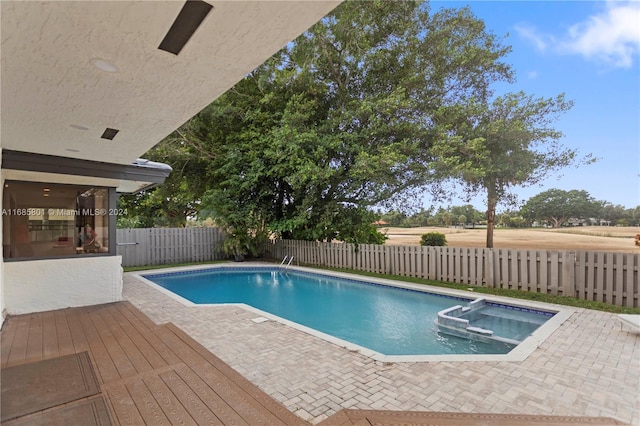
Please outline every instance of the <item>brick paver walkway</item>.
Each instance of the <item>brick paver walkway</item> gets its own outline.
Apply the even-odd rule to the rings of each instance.
[[[187,307],[142,282],[130,274],[125,274],[124,299],[129,300],[157,323],[173,322],[267,393],[305,420],[317,423],[343,408],[562,415],[611,417],[633,425],[640,425],[640,336],[621,328],[615,314],[579,309],[532,354],[524,362],[456,362],[382,363],[274,321],[256,323],[250,320],[257,314],[238,307],[230,306]]]

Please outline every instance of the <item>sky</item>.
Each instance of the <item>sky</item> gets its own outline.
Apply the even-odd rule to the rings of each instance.
[[[555,128],[563,133],[562,145],[576,150],[582,155],[591,154],[599,159],[595,164],[564,169],[538,185],[514,190],[520,202],[549,189],[585,190],[594,198],[630,208],[640,205],[640,1],[483,1],[475,0],[443,1],[431,0],[431,10],[469,6],[474,14],[485,22],[487,30],[499,36],[506,36],[502,43],[512,46],[512,52],[504,59],[516,71],[516,83],[495,85],[496,94],[522,91],[540,97],[554,97],[561,93],[574,102],[574,106],[555,123]],[[470,201],[479,210],[484,211],[484,197],[477,197]],[[467,204],[463,199],[455,198],[442,206]],[[433,203],[427,195],[423,203],[427,208]]]

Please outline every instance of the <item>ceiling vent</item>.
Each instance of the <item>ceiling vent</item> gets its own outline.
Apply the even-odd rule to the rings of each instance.
[[[118,129],[106,128],[101,137],[101,138],[109,140],[113,140],[119,131]]]
[[[212,8],[213,6],[201,0],[187,0],[168,32],[157,49],[163,50],[178,55],[182,49],[190,39]]]

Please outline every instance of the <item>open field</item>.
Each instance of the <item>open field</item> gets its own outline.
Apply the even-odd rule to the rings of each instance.
[[[538,228],[520,229],[496,229],[494,233],[494,248],[501,248],[545,249],[554,250],[588,250],[617,252],[640,253],[640,247],[634,246],[634,236],[640,232],[640,227],[605,227],[592,226],[588,227],[582,227],[551,229]],[[421,235],[428,232],[440,232],[446,235],[448,246],[457,247],[485,247],[486,229],[470,229],[426,227],[413,228],[381,227],[380,232],[386,232],[389,238],[385,244],[392,245],[402,245],[419,244]]]

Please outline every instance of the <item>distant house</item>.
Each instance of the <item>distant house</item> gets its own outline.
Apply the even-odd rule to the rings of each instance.
[[[589,224],[586,219],[574,218],[569,218],[567,221],[568,226],[585,226],[589,225]]]
[[[372,223],[376,226],[385,226],[389,223],[383,220],[378,220]]]

